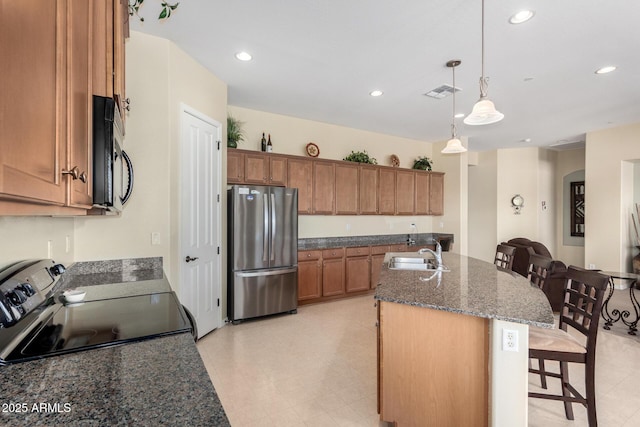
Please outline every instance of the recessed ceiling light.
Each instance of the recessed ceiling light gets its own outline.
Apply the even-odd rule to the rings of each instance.
[[[525,22],[531,19],[535,14],[535,12],[530,10],[524,10],[517,13],[510,17],[509,22],[512,24],[520,24]]]
[[[239,60],[244,61],[248,61],[252,60],[252,56],[248,53],[243,51],[235,54],[235,57]]]
[[[383,91],[379,90],[374,90],[369,93],[371,97],[378,97],[382,95],[383,95]]]
[[[525,138],[520,141],[522,142],[527,143],[531,142],[531,138]]]
[[[616,70],[617,67],[615,66],[605,66],[595,71],[596,74],[604,74],[609,73],[615,70]]]
[[[456,113],[454,117],[457,118],[461,118],[465,116],[465,114],[463,113],[458,113],[457,115]]]

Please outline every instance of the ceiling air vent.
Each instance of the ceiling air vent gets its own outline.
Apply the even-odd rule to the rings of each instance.
[[[452,94],[454,90],[453,86],[445,84],[439,87],[435,88],[424,94],[426,96],[438,99],[442,99]],[[454,91],[459,92],[462,90],[456,87]]]

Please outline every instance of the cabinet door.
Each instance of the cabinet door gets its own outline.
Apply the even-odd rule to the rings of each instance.
[[[264,185],[267,183],[269,174],[269,161],[266,155],[261,153],[245,153],[245,177],[244,179],[245,183]]]
[[[312,183],[313,167],[313,163],[311,160],[303,159],[297,159],[289,158],[287,161],[287,187],[298,189],[298,214],[312,214],[312,204],[313,188]]]
[[[2,43],[2,59],[0,63],[0,89],[3,105],[0,109],[0,193],[63,206],[66,199],[66,178],[62,178],[61,171],[66,165],[66,81],[64,56],[66,39],[66,10],[62,1],[21,0],[19,1],[2,1],[0,15],[0,39]]]
[[[369,260],[370,251],[370,247],[351,247],[346,250],[347,257],[346,258],[345,274],[346,282],[346,289],[347,293],[361,291],[365,291],[370,289],[370,258]]]
[[[430,173],[430,189],[429,193],[430,199],[429,198],[430,212],[431,215],[444,215],[444,173]]]
[[[371,282],[370,285],[371,289],[375,289],[379,282],[379,278],[386,252],[391,252],[391,248],[390,245],[377,245],[371,247],[371,264],[370,262],[371,270],[370,274],[371,278]]]
[[[413,171],[402,171],[398,170],[396,173],[396,213],[399,215],[411,215],[414,213],[415,205],[415,175]]]
[[[358,209],[360,214],[377,214],[378,210],[378,167],[370,167],[360,166],[359,175],[359,204]]]
[[[298,300],[301,301],[313,299],[321,297],[322,271],[321,251],[300,251],[298,254]]]
[[[352,215],[356,215],[358,212],[358,189],[359,185],[358,176],[358,165],[340,164],[335,164],[335,181],[337,184],[335,187],[335,214]]]
[[[287,182],[287,160],[285,157],[270,155],[269,158],[269,184],[273,185],[286,186]]]
[[[114,28],[113,43],[113,94],[117,102],[119,102],[119,107],[123,123],[126,121],[126,110],[128,107],[128,102],[125,91],[125,39],[129,37],[129,8],[128,0],[113,0],[113,24]]]
[[[68,125],[69,161],[67,165],[68,171],[77,168],[80,174],[78,179],[74,179],[70,174],[64,178],[70,182],[69,200],[67,204],[71,206],[91,208],[93,198],[92,169],[92,72],[91,51],[93,47],[93,2],[88,2],[84,0],[69,0],[67,17],[68,45],[67,53],[68,95],[67,105],[68,109]]]
[[[233,149],[227,149],[227,183],[244,183],[244,156],[242,153],[238,152]]]
[[[380,214],[387,215],[395,215],[396,185],[395,183],[396,179],[396,172],[392,169],[380,168],[379,171],[378,209]]]
[[[335,177],[334,162],[317,161],[313,161],[313,214],[334,214],[335,187]]]
[[[334,249],[327,249],[322,251],[323,264],[322,279],[322,296],[328,296],[341,295],[345,293],[345,287],[344,278],[345,274],[344,257],[344,248],[336,248]]]
[[[430,212],[430,207],[429,203],[430,195],[430,177],[431,175],[425,172],[415,172],[415,199],[416,203],[415,208],[415,213],[418,215],[428,215]]]

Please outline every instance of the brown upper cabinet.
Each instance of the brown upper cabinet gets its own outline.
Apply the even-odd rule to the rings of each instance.
[[[298,214],[335,215],[442,215],[444,202],[444,173],[405,169],[374,165],[365,165],[337,160],[313,159],[295,156],[237,149],[227,149],[227,180],[228,184],[241,183],[263,185],[284,185],[298,189]]]
[[[127,6],[126,1],[89,2],[81,0],[53,1],[24,0],[13,2],[3,2],[0,17],[0,39],[2,43],[3,60],[0,66],[0,92],[5,100],[11,99],[11,108],[3,109],[0,131],[0,214],[33,215],[81,215],[86,214],[92,203],[92,95],[106,92],[109,80],[113,88],[113,80],[117,72],[113,70],[114,43],[109,44],[108,38],[113,39],[115,11]],[[120,54],[124,57],[124,37]],[[119,78],[124,79],[124,65]],[[124,31],[124,22],[118,27]]]

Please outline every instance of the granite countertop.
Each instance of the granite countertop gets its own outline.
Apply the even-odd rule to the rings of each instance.
[[[29,362],[0,367],[0,380],[2,387],[0,425],[27,425],[31,426],[68,425],[81,426],[176,425],[231,426],[228,420],[190,334],[180,334],[134,343],[86,351]]]
[[[380,283],[376,289],[375,298],[379,300],[441,310],[485,318],[496,319],[546,328],[552,328],[554,324],[554,317],[548,300],[542,291],[519,274],[498,269],[495,265],[481,260],[452,253],[443,254],[443,263],[450,271],[437,274],[423,271],[391,270],[387,267],[391,256],[408,256],[408,253],[387,253],[380,277]]]
[[[26,425],[33,426],[66,425],[96,426],[111,425],[184,425],[231,426],[200,356],[191,334],[186,333],[52,357],[0,367],[1,398],[0,425]],[[54,292],[61,292],[66,289],[81,288],[87,292],[85,301],[126,296],[144,295],[159,292],[172,292],[163,271],[161,258],[134,259],[77,263],[70,266],[55,287]]]
[[[323,249],[341,247],[348,247],[378,245],[399,244],[407,244],[407,235],[416,241],[414,246],[416,247],[428,245],[432,245],[437,238],[450,238],[453,243],[453,234],[437,233],[404,233],[402,234],[380,235],[356,236],[326,237],[320,238],[308,238],[298,239],[298,250],[304,250]]]

